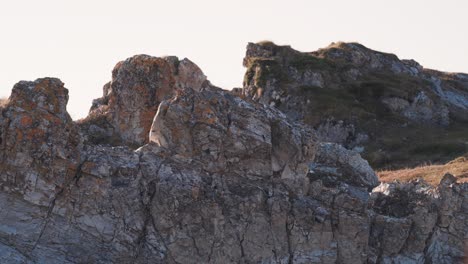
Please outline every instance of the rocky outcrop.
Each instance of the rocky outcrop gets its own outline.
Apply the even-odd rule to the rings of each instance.
[[[371,190],[379,184],[376,174],[366,161],[362,159],[358,153],[346,149],[339,144],[329,143],[320,143],[315,161],[315,163],[310,164],[311,170],[311,174],[315,176],[323,182],[328,183],[346,182],[353,185],[367,188]]]
[[[314,158],[316,151],[316,140],[313,134],[305,127],[287,122],[284,115],[278,111],[258,105],[250,104],[237,97],[221,91],[203,91],[197,94],[192,90],[188,90],[174,99],[161,104],[154,121],[150,136],[150,140],[162,147],[171,150],[175,155],[190,159],[195,157],[201,161],[205,170],[213,173],[226,171],[247,177],[255,178],[276,175],[285,181],[297,186],[296,193],[302,193],[301,189],[307,189],[307,181],[308,165]]]
[[[196,67],[178,75],[171,71],[155,73],[141,65],[130,67],[136,57],[116,66],[117,73],[128,67],[134,70],[115,78],[90,114],[106,119],[105,125],[90,117],[75,124],[66,113],[67,91],[58,79],[40,79],[34,82],[20,82],[14,88],[8,104],[1,110],[0,217],[0,261],[8,263],[401,263],[463,263],[463,243],[467,235],[467,209],[468,187],[446,176],[439,187],[431,187],[419,182],[382,184],[372,191],[379,183],[369,164],[356,153],[335,144],[320,142],[311,127],[290,119],[276,108],[244,99],[235,92],[221,90],[203,82]],[[113,143],[94,141],[96,130],[108,134],[116,139]],[[160,67],[172,59],[142,57]],[[148,91],[156,92],[151,107],[137,100],[147,99]],[[117,126],[124,118],[131,118],[130,125]],[[173,78],[179,80],[170,85],[158,85]],[[148,128],[148,135],[143,138],[141,128]],[[120,103],[134,110],[131,115]],[[181,76],[189,76],[185,84]],[[153,110],[153,118],[145,118]]]
[[[466,152],[464,144],[468,138],[467,122],[468,110],[468,79],[462,74],[444,73],[426,69],[413,60],[399,60],[397,56],[372,50],[356,43],[332,43],[329,47],[313,52],[306,53],[297,51],[288,46],[279,46],[269,42],[248,44],[244,64],[247,69],[244,79],[244,96],[260,103],[278,108],[291,119],[301,121],[315,128],[321,141],[340,143],[347,148],[362,151],[363,155],[376,167],[398,167],[419,164],[407,157],[417,154],[426,161],[447,161]],[[407,143],[396,148],[395,143],[395,133],[401,139],[416,143],[409,148]],[[434,142],[433,137],[444,143]],[[441,155],[447,158],[440,160]]]
[[[362,152],[363,148],[362,146],[369,140],[369,136],[364,133],[360,133],[356,131],[356,127],[351,123],[349,123],[339,120],[328,119],[320,123],[321,124],[314,129],[319,139],[324,142],[331,142],[339,144],[344,146],[357,152]]]
[[[372,197],[373,208],[379,215],[375,216],[370,241],[374,248],[373,251],[377,254],[374,258],[383,263],[463,263],[465,254],[467,237],[466,233],[467,213],[466,202],[468,189],[466,184],[460,185],[455,183],[456,179],[448,173],[442,180],[440,185],[436,188],[431,187],[423,182],[399,183],[383,184],[374,190]]]
[[[400,98],[394,97],[389,97],[382,99],[382,103],[389,109],[393,112],[401,115],[411,120],[416,120],[422,123],[431,123],[431,122],[442,125],[447,126],[449,125],[449,110],[445,107],[434,107],[434,101],[427,96],[424,91],[420,91],[413,99],[411,103],[408,101]]]
[[[103,89],[103,97],[95,100],[87,118],[81,122],[81,126],[90,141],[96,143],[106,143],[114,145],[124,144],[135,147],[148,143],[148,136],[151,124],[160,102],[173,96],[181,89],[189,88],[199,90],[210,85],[205,76],[195,63],[187,59],[180,60],[176,57],[167,57],[161,58],[144,55],[137,55],[117,64],[112,72],[112,81],[105,85]]]
[[[45,78],[30,82],[20,82],[14,86],[10,97],[10,101],[2,112],[2,117],[0,121],[0,160],[2,191],[17,192],[24,196],[25,200],[38,205],[48,205],[62,188],[72,180],[80,159],[80,138],[75,126],[66,110],[66,105],[68,101],[68,91],[60,80],[51,78]]]

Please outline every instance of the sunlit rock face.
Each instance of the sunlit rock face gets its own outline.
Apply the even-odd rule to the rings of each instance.
[[[60,80],[52,78],[44,78],[31,82],[22,81],[16,84],[12,91],[8,105],[2,110],[1,129],[0,135],[1,149],[0,163],[2,170],[1,179],[3,191],[20,194],[27,201],[37,205],[48,205],[58,189],[62,188],[73,178],[80,159],[80,138],[76,127],[66,110],[66,105],[68,101],[68,91]]]
[[[116,145],[123,144],[135,147],[139,147],[148,142],[148,136],[153,118],[161,101],[170,98],[176,94],[178,90],[189,89],[199,90],[210,85],[205,76],[195,63],[187,59],[180,60],[176,57],[153,57],[146,55],[137,55],[117,64],[112,72],[112,81],[104,86],[103,97],[94,101],[88,118],[82,122],[82,127],[90,133],[90,141],[100,143],[104,142]]]
[[[89,117],[73,123],[66,111],[68,92],[60,80],[49,78],[15,84],[8,104],[0,110],[0,263],[463,263],[465,238],[467,234],[468,185],[459,183],[447,174],[439,186],[433,187],[421,182],[381,184],[369,164],[357,153],[334,143],[321,142],[314,128],[291,118],[276,108],[250,99],[238,92],[227,91],[211,86],[196,65],[187,60],[180,61],[174,57],[158,58],[139,55],[120,63],[114,69],[112,82],[105,86],[104,97],[96,100]],[[330,123],[319,132],[324,134],[346,124]],[[333,137],[340,137],[340,133],[333,133]]]

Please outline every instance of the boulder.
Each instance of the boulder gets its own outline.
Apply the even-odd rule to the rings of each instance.
[[[338,144],[332,143],[320,143],[316,156],[315,162],[310,165],[310,172],[313,177],[322,179],[322,180],[330,183],[334,183],[343,181],[355,186],[364,187],[370,190],[377,186],[379,183],[377,176],[366,160],[362,159],[359,153],[349,150]]]

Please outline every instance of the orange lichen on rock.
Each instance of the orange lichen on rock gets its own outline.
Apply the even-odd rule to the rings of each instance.
[[[23,116],[20,121],[21,126],[23,127],[27,127],[31,126],[33,121],[31,117],[29,116]]]
[[[139,147],[148,142],[148,137],[154,116],[161,101],[169,99],[176,95],[178,90],[189,88],[199,90],[208,83],[206,77],[196,65],[187,59],[180,60],[176,57],[167,57],[161,58],[144,55],[137,55],[119,63],[114,68],[112,74],[112,81],[104,86],[103,97],[96,100],[89,116],[94,116],[97,111],[99,115],[107,115],[109,122],[101,129],[107,134],[112,134],[112,138],[120,138],[123,144],[132,147]],[[87,119],[81,122],[82,127],[91,127],[93,119]],[[105,106],[109,111],[101,111]],[[94,124],[100,128],[102,124]]]
[[[66,110],[66,105],[68,101],[68,91],[60,80],[52,78],[43,78],[32,82],[22,81],[15,85],[10,96],[10,101],[2,111],[2,118],[0,122],[3,126],[0,135],[2,145],[1,147],[5,158],[0,160],[0,164],[8,162],[13,166],[20,168],[14,177],[14,184],[19,186],[28,185],[23,194],[30,201],[40,205],[48,205],[57,188],[61,189],[68,180],[75,175],[69,171],[76,170],[80,157],[78,146],[80,142],[80,137],[75,125]],[[36,182],[42,183],[38,186]]]
[[[39,128],[32,128],[34,129],[27,130],[26,135],[26,139],[29,140],[43,141],[46,133],[47,132]]]
[[[195,110],[197,113],[198,114],[202,117],[201,122],[208,124],[214,124],[218,122],[218,120],[214,111],[210,107],[206,105],[202,105],[201,107],[196,107]]]

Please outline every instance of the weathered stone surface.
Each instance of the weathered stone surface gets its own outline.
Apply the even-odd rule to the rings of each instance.
[[[131,146],[141,146],[148,142],[148,136],[153,118],[161,101],[170,98],[176,94],[178,90],[189,88],[199,90],[210,85],[205,76],[195,63],[187,59],[180,60],[176,57],[166,57],[162,58],[145,55],[137,55],[124,61],[119,62],[112,71],[112,81],[103,87],[103,97],[94,101],[88,118],[82,121],[82,128],[91,136],[90,141],[95,142],[117,144],[121,142]],[[111,137],[112,142],[105,142]]]
[[[378,260],[384,263],[464,263],[467,230],[466,225],[468,221],[468,210],[461,204],[466,201],[468,184],[458,184],[454,183],[442,184],[436,188],[418,181],[404,184],[400,183],[382,184],[374,190],[372,201],[374,210],[380,214],[374,220],[371,236],[371,244],[380,255]],[[393,233],[391,230],[385,231],[389,228],[394,228]],[[450,225],[459,227],[450,229]],[[382,221],[393,224],[382,224]],[[451,177],[445,175],[446,179]]]
[[[208,90],[197,93],[192,90],[185,90],[173,99],[162,103],[154,120],[150,136],[150,141],[170,150],[176,155],[188,159],[201,160],[206,170],[213,172],[228,171],[255,178],[269,177],[274,173],[301,186],[307,181],[308,163],[314,160],[316,149],[316,139],[310,130],[303,126],[287,122],[284,115],[278,111],[267,107],[248,103],[240,98],[223,91]]]
[[[468,235],[467,224],[468,185],[458,183],[447,174],[438,187],[431,187],[421,182],[381,184],[370,192],[379,182],[368,164],[359,154],[332,143],[321,143],[312,129],[291,119],[275,108],[244,99],[239,94],[207,86],[204,78],[187,62],[179,62],[179,76],[171,70],[154,73],[152,69],[177,64],[175,58],[158,59],[149,57],[134,57],[139,62],[131,67],[132,59],[117,66],[117,71],[130,70],[105,87],[107,96],[97,103],[93,113],[103,119],[88,119],[79,123],[80,133],[66,112],[67,91],[58,79],[40,79],[34,82],[21,82],[14,87],[9,103],[1,109],[0,188],[0,262],[11,263],[335,263],[462,263],[464,255],[464,241]],[[146,105],[134,99],[142,100],[149,90],[156,92],[158,102],[150,107],[153,113],[148,130],[148,143],[144,144],[137,130],[118,127],[119,122],[126,118],[139,119],[130,125],[140,129],[147,126],[140,113],[150,113]],[[170,85],[136,89],[140,80],[150,80],[145,84],[150,85],[172,78],[179,79]],[[139,115],[117,113],[113,110],[126,111],[120,104],[124,93],[133,99],[124,103]],[[113,144],[91,140],[94,132],[105,139],[116,136]],[[134,150],[134,142],[143,145]]]
[[[20,193],[27,201],[40,205],[47,205],[53,201],[54,197],[73,177],[80,158],[79,146],[80,138],[75,126],[66,110],[66,106],[68,99],[68,91],[60,80],[51,78],[45,78],[30,82],[22,81],[15,85],[10,96],[9,103],[2,111],[2,117],[0,121],[0,163],[1,173],[0,177],[1,189],[4,192]]]
[[[381,101],[393,112],[398,113],[402,115],[410,120],[421,123],[435,123],[441,125],[447,126],[450,122],[449,115],[449,111],[445,104],[438,102],[436,106],[433,100],[432,100],[422,91],[413,98],[411,104],[409,101],[399,98],[393,97],[385,98]]]
[[[367,161],[363,160],[359,154],[353,151],[348,150],[340,145],[332,143],[320,143],[316,156],[317,156],[315,162],[310,165],[310,172],[313,177],[322,179],[322,181],[334,183],[335,182],[343,181],[353,185],[371,189],[379,184],[377,176],[373,170],[369,165]]]
[[[418,161],[402,158],[416,152],[420,154],[426,150],[436,150],[424,154],[424,160],[438,162],[441,156],[449,156],[439,144],[431,139],[431,135],[452,146],[460,151],[451,151],[452,155],[447,161],[462,155],[466,148],[460,143],[468,140],[467,124],[468,120],[468,80],[464,75],[439,72],[425,69],[415,61],[398,59],[396,55],[375,51],[356,43],[333,43],[329,46],[314,52],[299,52],[288,46],[278,46],[271,42],[248,43],[243,65],[247,68],[244,78],[244,96],[260,103],[278,108],[287,115],[289,119],[301,121],[315,129],[320,140],[341,144],[347,148],[359,151],[374,166],[381,168],[404,167],[418,165]],[[404,140],[418,144],[395,146],[395,133]],[[464,135],[457,138],[451,135]]]

